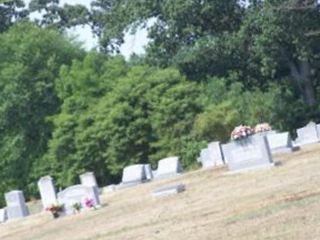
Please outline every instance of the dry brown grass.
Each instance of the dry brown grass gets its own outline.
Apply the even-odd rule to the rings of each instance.
[[[308,146],[295,153],[273,156],[279,165],[271,169],[232,175],[225,175],[226,169],[202,170],[188,173],[176,178],[145,184],[129,189],[124,189],[102,197],[104,207],[96,211],[92,211],[55,220],[51,219],[50,215],[44,214],[30,217],[26,219],[0,225],[0,240],[99,240],[106,239],[137,240],[177,239],[190,240],[235,239],[239,240],[250,239],[300,239],[320,239],[320,144]],[[172,197],[155,199],[149,194],[153,189],[159,186],[174,182],[186,184],[186,192]]]

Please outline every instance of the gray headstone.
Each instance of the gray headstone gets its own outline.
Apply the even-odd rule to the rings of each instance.
[[[2,208],[4,209],[0,209],[0,223],[4,223],[8,218],[7,216],[7,212],[6,208]]]
[[[175,185],[167,186],[158,188],[156,189],[152,192],[152,196],[157,197],[164,197],[177,194],[183,191],[185,191],[185,185],[181,184],[177,184]]]
[[[41,198],[42,204],[44,209],[49,206],[53,204],[57,204],[56,190],[55,189],[52,178],[49,176],[44,176],[46,177],[42,177],[38,182],[38,186]]]
[[[98,186],[95,176],[93,172],[89,172],[85,173],[81,175],[80,176],[80,180],[81,184],[85,186],[94,187],[98,188]]]
[[[217,166],[224,165],[224,159],[220,142],[212,142],[208,144],[208,149],[211,157],[214,163],[214,166]]]
[[[26,217],[27,216],[29,215],[29,211],[25,202],[25,199],[22,191],[16,190],[14,191],[12,191],[5,194],[6,206],[8,218],[8,220]]]
[[[137,165],[132,165],[124,168],[123,170],[122,181],[121,185],[135,185],[141,183],[146,180],[146,177],[145,168],[144,164],[135,164]]]
[[[159,178],[165,178],[175,176],[182,172],[182,167],[179,161],[179,157],[175,157],[170,157],[163,159],[158,162],[157,174],[156,177]]]
[[[96,180],[96,178],[93,172],[87,172],[81,175],[80,176],[80,180],[81,184],[85,186],[94,187],[96,192],[100,193],[100,190]]]
[[[58,193],[58,199],[59,203],[64,205],[65,213],[68,215],[73,213],[73,210],[72,205],[76,203],[80,203],[84,209],[85,207],[84,201],[87,199],[91,199],[93,200],[95,205],[100,205],[99,195],[98,194],[95,187],[91,187],[82,185],[75,185],[70,187],[69,187],[62,191]]]
[[[261,137],[256,137],[252,136],[241,140],[233,141],[227,144],[225,144],[223,148],[224,154],[228,160],[228,164],[229,170],[234,171],[240,171],[253,169],[257,168],[270,166],[273,163],[268,142],[265,136]]]
[[[214,159],[213,161],[211,154],[210,156],[210,152],[208,148],[204,148],[206,149],[202,149],[200,153],[200,157],[198,159],[199,162],[201,162],[203,168],[210,168],[215,166]]]
[[[298,145],[304,145],[308,144],[315,143],[319,142],[319,138],[317,126],[314,122],[310,122],[310,123],[305,126],[305,127],[297,129],[297,139],[295,140],[295,144]]]
[[[153,179],[153,174],[151,166],[151,164],[144,164],[144,168],[146,179],[150,181]]]
[[[294,150],[291,138],[289,132],[283,132],[285,133],[280,133],[272,134],[268,135],[267,138],[271,152],[274,153],[280,153],[291,152]]]

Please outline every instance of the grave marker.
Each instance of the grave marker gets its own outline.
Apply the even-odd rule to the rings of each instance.
[[[26,217],[27,216],[29,215],[29,211],[25,202],[25,199],[22,191],[16,190],[14,191],[12,191],[5,194],[5,199],[7,207],[6,208],[7,212],[8,220]]]
[[[46,177],[42,177],[38,182],[38,186],[40,194],[43,207],[44,210],[46,208],[53,204],[56,204],[57,202],[56,191],[53,182],[52,178],[49,176],[44,176]]]
[[[273,161],[272,159],[268,142],[265,136],[261,137],[262,136],[251,136],[241,140],[233,141],[227,144],[225,144],[223,148],[224,154],[228,160],[228,164],[229,170],[234,171],[240,171],[254,169],[263,167],[272,166]]]

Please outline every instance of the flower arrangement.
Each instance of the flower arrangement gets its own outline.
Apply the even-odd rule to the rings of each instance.
[[[253,134],[254,133],[253,129],[249,126],[244,125],[240,125],[240,126],[235,127],[231,134],[231,139],[234,140],[238,140],[243,139]]]
[[[84,204],[86,208],[93,209],[97,209],[95,207],[95,203],[93,199],[87,198],[84,200]]]
[[[259,133],[263,132],[270,131],[272,130],[271,126],[267,123],[261,123],[259,124],[258,124],[255,126],[254,131],[255,133]]]
[[[72,206],[74,213],[79,213],[82,207],[81,203],[77,202],[76,202],[72,204]]]
[[[59,213],[62,212],[63,208],[63,205],[59,204],[51,204],[51,205],[45,208],[45,211],[51,212],[54,218],[58,218],[59,217]]]

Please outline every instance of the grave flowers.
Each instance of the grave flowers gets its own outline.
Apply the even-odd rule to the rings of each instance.
[[[259,123],[261,124],[257,124],[254,129],[254,133],[259,133],[263,132],[270,131],[272,130],[271,125],[270,127],[269,123]]]
[[[253,129],[249,126],[244,125],[240,125],[240,126],[235,127],[231,134],[231,139],[234,140],[239,140],[244,139],[248,137],[254,133]]]
[[[84,200],[84,204],[86,208],[92,209],[96,209],[94,200],[89,198],[87,198]]]
[[[82,207],[81,203],[77,202],[76,202],[72,204],[73,212],[75,213],[79,213]]]
[[[54,218],[58,218],[60,215],[60,214],[63,210],[63,205],[59,204],[51,204],[51,205],[45,208],[45,211],[51,212],[51,214],[52,214]]]

